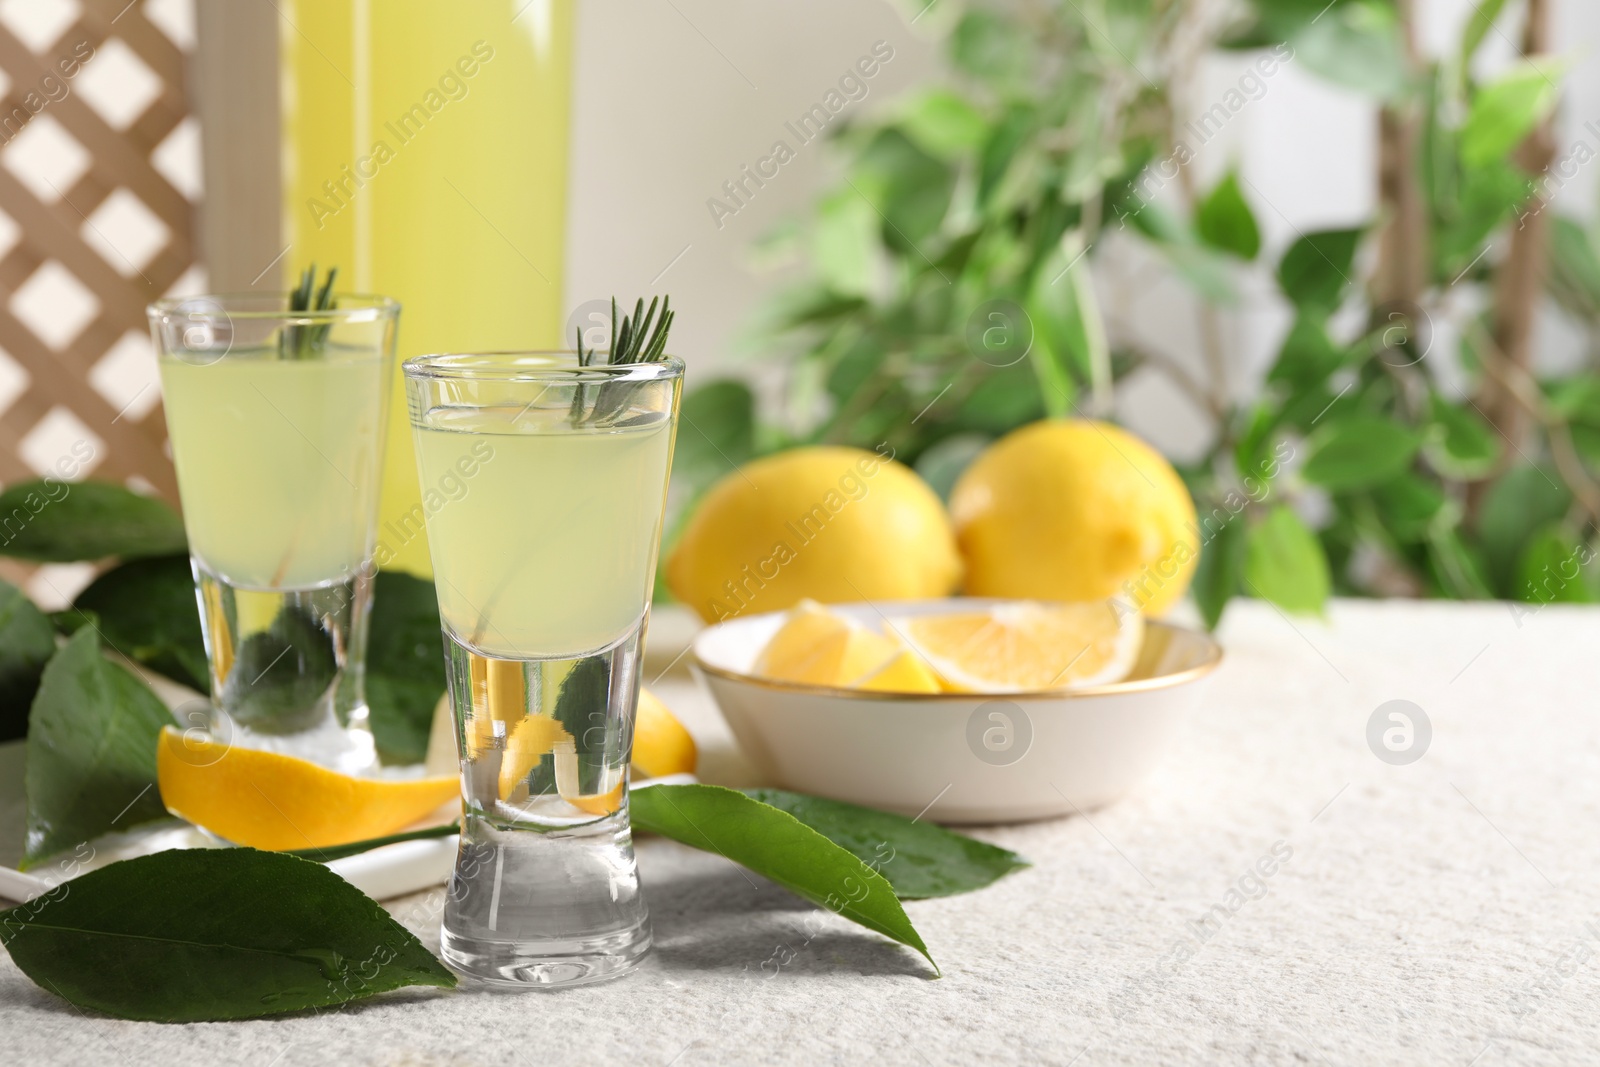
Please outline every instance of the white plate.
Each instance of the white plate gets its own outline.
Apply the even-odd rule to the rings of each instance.
[[[0,865],[0,897],[23,903],[78,875],[116,861],[174,848],[226,847],[194,827],[174,822],[159,823],[99,838],[25,873],[15,869],[25,841],[24,740],[0,744]],[[368,895],[381,900],[444,884],[453,867],[458,839],[453,835],[439,838],[400,842],[332,862],[327,865]]]
[[[25,801],[23,772],[25,741],[0,743],[0,863],[13,865],[0,867],[0,898],[23,903],[79,875],[117,861],[175,848],[230,847],[190,825],[175,821],[150,825],[103,837],[53,858],[51,862],[25,873],[14,868],[21,855],[25,832]],[[375,900],[383,900],[446,884],[452,871],[460,837],[454,834],[443,837],[399,842],[326,863],[329,868]],[[692,774],[665,776],[632,786],[636,789],[656,784],[684,784],[698,781]]]

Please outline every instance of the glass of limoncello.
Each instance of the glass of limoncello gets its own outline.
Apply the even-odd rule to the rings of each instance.
[[[424,356],[404,363],[420,478],[425,486],[459,475],[467,490],[428,512],[426,522],[438,594],[461,763],[465,810],[460,849],[442,920],[443,955],[457,970],[490,982],[548,986],[600,980],[630,971],[652,940],[631,846],[627,789],[642,642],[647,622],[675,432],[682,372],[680,360],[587,367],[565,352]]]
[[[382,455],[399,307],[388,298],[339,294],[328,310],[290,311],[287,294],[245,294],[157,302],[148,308],[164,393],[165,415],[176,469],[211,674],[212,732],[233,743],[292,754],[350,774],[372,771],[377,763],[363,684]]]

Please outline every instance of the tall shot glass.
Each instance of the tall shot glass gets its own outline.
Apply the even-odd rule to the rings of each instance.
[[[457,970],[489,982],[525,986],[569,985],[614,977],[632,969],[651,945],[651,932],[632,851],[627,789],[640,665],[671,462],[683,369],[681,361],[582,367],[569,352],[421,356],[403,364],[420,475],[425,486],[456,475],[469,485],[465,495],[426,516],[460,753],[464,811],[460,849],[442,920],[443,958]]]
[[[213,709],[212,733],[236,744],[299,756],[347,773],[368,772],[376,762],[363,683],[382,457],[399,306],[388,298],[340,294],[330,310],[290,311],[287,294],[244,294],[157,302],[148,308],[207,651]]]

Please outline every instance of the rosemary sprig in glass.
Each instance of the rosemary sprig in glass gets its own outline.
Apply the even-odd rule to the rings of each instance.
[[[670,297],[652,298],[647,310],[641,297],[637,302],[634,312],[618,321],[618,307],[614,297],[611,303],[612,317],[611,346],[606,351],[585,347],[581,326],[576,331],[576,351],[580,368],[601,365],[613,366],[664,361],[667,338],[676,313],[670,309]],[[569,417],[572,425],[591,424],[608,424],[626,409],[631,382],[617,381],[603,383],[598,389],[593,407],[586,412],[587,388],[581,381],[575,390]],[[604,363],[596,362],[604,354]],[[660,318],[656,317],[659,302]]]
[[[306,360],[320,355],[332,323],[323,323],[308,326],[290,325],[284,327],[279,336],[280,358],[286,360]],[[332,294],[337,268],[330,268],[321,289],[315,288],[316,265],[312,264],[301,275],[300,284],[289,295],[289,313],[329,310],[336,305]]]

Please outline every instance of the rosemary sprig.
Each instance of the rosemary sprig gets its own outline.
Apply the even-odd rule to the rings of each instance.
[[[624,316],[619,327],[617,302],[613,296],[611,303],[612,343],[606,354],[606,365],[614,365],[662,361],[665,357],[665,344],[676,313],[670,310],[670,296],[658,298],[653,297],[647,311],[642,298],[638,300],[632,316]],[[592,365],[599,350],[586,348],[583,341],[583,332],[580,326],[576,331],[576,347],[580,366],[586,367]],[[650,329],[660,303],[661,317],[652,335]],[[648,335],[648,343],[643,342]]]
[[[576,329],[576,347],[579,367],[595,366],[597,355],[605,355],[604,365],[613,366],[664,361],[667,338],[676,313],[670,309],[670,296],[653,297],[647,310],[641,297],[631,315],[625,316],[618,323],[618,307],[614,296],[611,302],[612,331],[610,349],[603,352],[584,346],[582,327]],[[584,422],[601,423],[616,416],[625,408],[629,391],[629,382],[607,382],[599,387],[594,405],[585,419],[586,386],[580,382],[575,391],[569,416],[574,427]],[[656,318],[659,303],[660,317]]]
[[[323,323],[311,326],[290,325],[283,328],[279,338],[280,358],[287,360],[301,360],[313,358],[320,353],[332,324]],[[299,285],[289,295],[289,313],[328,310],[336,306],[332,294],[337,268],[330,268],[321,289],[315,288],[316,266],[313,264],[302,273]]]
[[[648,310],[639,299],[632,315],[623,317],[619,324],[617,301],[612,297],[611,342],[609,349],[590,348],[584,344],[582,327],[577,328],[575,349],[579,368],[659,362],[666,360],[665,346],[675,314],[670,308],[670,297],[652,298]],[[580,379],[575,385],[568,415],[572,428],[613,425],[628,406],[631,395],[640,382],[604,381],[594,392],[595,400],[592,408],[588,408],[589,385]],[[524,552],[514,559],[503,577],[481,608],[470,643],[477,644],[492,625],[491,620],[498,600],[510,587],[512,577],[531,557]],[[654,418],[653,414],[641,413],[639,420]],[[626,420],[620,425],[627,426],[633,420]]]

